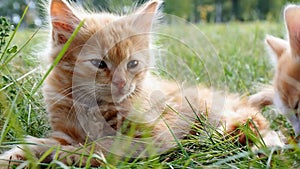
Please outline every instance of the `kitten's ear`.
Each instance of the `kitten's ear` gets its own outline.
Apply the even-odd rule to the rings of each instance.
[[[50,7],[50,14],[52,26],[52,36],[54,43],[59,45],[61,44],[65,44],[66,42],[70,37],[72,33],[76,28],[80,21],[76,16],[72,10],[72,8],[63,0],[51,0]]]
[[[156,19],[158,19],[160,13],[159,10],[160,7],[163,2],[162,0],[151,0],[148,2],[133,13],[134,17],[133,24],[133,26],[142,31],[148,32],[151,31],[153,23],[154,23]]]
[[[300,6],[292,5],[290,5],[285,8],[285,10],[284,15],[287,29],[288,31],[290,45],[291,47],[292,55],[300,57],[300,19]]]
[[[265,41],[268,46],[276,56],[276,60],[278,60],[287,49],[288,47],[288,42],[282,39],[269,35],[267,35],[265,39]]]

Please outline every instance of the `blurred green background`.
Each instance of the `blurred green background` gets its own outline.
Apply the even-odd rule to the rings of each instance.
[[[196,23],[202,22],[218,22],[241,21],[251,21],[260,20],[277,21],[281,19],[283,7],[287,4],[292,3],[299,3],[300,0],[165,0],[164,7],[164,12],[168,14],[172,14]],[[41,11],[41,4],[45,4],[46,0],[0,0],[0,16],[9,17],[14,24],[18,23],[23,12],[27,4],[29,4],[29,11],[26,16],[22,26],[25,27],[37,27],[42,25],[45,20],[45,12]],[[75,1],[78,3],[84,4],[87,8],[102,9],[109,11],[121,11],[125,12],[131,9],[132,3],[141,4],[148,0],[144,0],[93,0],[68,0],[71,1]]]

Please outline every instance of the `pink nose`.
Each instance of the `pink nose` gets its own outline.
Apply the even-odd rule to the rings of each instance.
[[[119,89],[125,88],[123,87],[126,85],[126,81],[123,79],[114,79],[112,83],[114,84],[112,85],[114,85]]]

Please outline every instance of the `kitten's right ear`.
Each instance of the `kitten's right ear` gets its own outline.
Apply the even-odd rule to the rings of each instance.
[[[72,8],[63,0],[51,0],[50,7],[50,14],[52,26],[52,36],[54,43],[58,45],[65,44],[67,40],[68,40],[75,29],[80,22],[80,19],[76,16],[72,10]]]
[[[265,39],[265,41],[268,46],[276,56],[277,61],[287,49],[288,47],[288,42],[285,40],[269,35],[267,35]]]
[[[134,15],[133,25],[138,29],[141,31],[143,31],[147,32],[151,31],[153,24],[158,18],[159,16],[159,9],[163,2],[162,0],[150,0],[150,1],[146,3],[136,11],[133,13]]]
[[[292,55],[300,57],[300,19],[300,6],[292,5],[290,5],[286,7],[284,13],[284,17],[288,31],[290,45],[291,47]]]

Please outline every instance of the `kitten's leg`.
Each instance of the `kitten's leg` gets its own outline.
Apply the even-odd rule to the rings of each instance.
[[[267,147],[277,146],[282,147],[284,144],[282,140],[280,138],[275,131],[273,131],[269,128],[269,124],[268,122],[257,109],[252,107],[252,106],[246,104],[242,104],[234,110],[234,112],[231,110],[232,113],[226,114],[225,112],[224,117],[224,118],[226,133],[228,133],[232,135],[236,135],[239,134],[239,142],[244,145],[245,145],[247,141],[251,141],[252,140],[247,139],[249,134],[254,134],[258,139],[259,133]],[[251,131],[244,131],[240,128],[246,125],[248,125]]]
[[[0,155],[0,167],[3,168],[8,168],[14,165],[19,165],[29,158],[35,159],[40,156],[50,148],[51,146],[60,144],[56,140],[52,139],[40,138],[28,137],[25,142],[29,144],[17,145],[13,148],[11,150],[7,151]],[[47,159],[48,158],[44,159],[47,160]]]
[[[0,169],[8,169],[14,165],[19,165],[24,162],[25,158],[24,159],[25,154],[23,150],[17,147],[16,147],[12,149],[8,151],[7,151],[3,154],[0,155]]]
[[[275,96],[275,92],[273,86],[266,86],[259,92],[250,96],[248,101],[250,105],[260,109],[265,106],[271,105],[274,104],[273,100]],[[278,133],[269,129],[263,131],[266,133],[263,133],[263,139],[265,143],[268,147],[274,146],[278,146],[282,147],[286,141],[286,138],[281,134],[283,133]],[[260,119],[263,120],[264,117]]]
[[[77,165],[85,166],[89,160],[88,157],[90,153],[89,151],[92,147],[85,147],[81,145],[62,145],[58,140],[51,138],[38,138],[30,137],[25,140],[29,144],[19,145],[4,153],[0,155],[0,168],[8,168],[14,165],[19,165],[26,160],[30,159],[39,160],[51,147],[55,147],[51,153],[50,151],[46,158],[40,161],[44,163],[49,163],[55,159],[60,161],[67,165],[74,165],[79,166]],[[92,158],[89,163],[92,166],[100,166],[102,163],[99,159]]]
[[[69,145],[71,146],[62,146],[59,151],[60,152],[56,152],[52,153],[51,160],[55,159],[62,162],[67,165],[70,166],[72,166],[83,167],[88,165],[94,167],[98,167],[102,165],[103,163],[100,159],[96,158],[90,158],[91,155],[96,153],[90,151],[92,150],[91,146],[85,146],[81,145],[73,146]],[[96,145],[95,150],[99,150],[99,146],[98,148]]]
[[[264,107],[265,106],[273,104],[273,100],[275,93],[275,92],[272,86],[269,86],[265,88],[259,92],[250,96],[249,99],[249,103],[253,106],[260,108]]]

